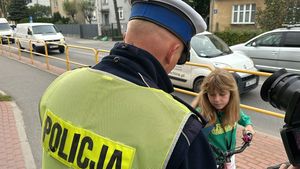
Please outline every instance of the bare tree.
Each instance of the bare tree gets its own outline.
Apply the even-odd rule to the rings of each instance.
[[[90,25],[92,20],[92,19],[94,16],[94,12],[96,8],[95,3],[95,1],[93,0],[83,0],[82,2],[81,0],[80,7],[81,11],[82,11],[87,22],[89,22]]]
[[[8,0],[0,0],[0,15],[1,17],[5,17],[6,19],[7,15],[7,9],[10,1]]]
[[[67,15],[71,16],[72,19],[74,23],[76,23],[75,19],[75,15],[76,15],[78,11],[77,10],[76,1],[69,2],[71,1],[67,0],[65,2],[64,0],[63,7],[63,8]]]
[[[121,32],[120,20],[118,10],[117,4],[117,0],[113,0],[114,4],[115,13],[117,25],[117,31],[118,35],[119,35],[123,34]]]

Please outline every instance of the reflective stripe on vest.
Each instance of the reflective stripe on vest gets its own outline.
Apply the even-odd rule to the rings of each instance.
[[[168,94],[160,90],[139,86],[110,74],[87,68],[83,68],[67,72],[56,79],[48,88],[41,99],[40,108],[40,114],[43,121],[43,168],[74,168],[83,166],[87,168],[111,168],[109,166],[117,169],[120,164],[122,169],[129,167],[133,157],[132,168],[165,168],[181,132],[188,118],[191,114],[187,108],[175,100]],[[122,153],[122,159],[120,156],[120,150]]]
[[[50,110],[46,110],[46,114],[44,118],[42,127],[43,129],[43,147],[56,159],[68,166],[74,168],[105,168],[130,169],[133,161],[135,150],[134,148],[127,146],[104,137],[96,134],[92,132],[75,126],[61,119],[53,114]]]

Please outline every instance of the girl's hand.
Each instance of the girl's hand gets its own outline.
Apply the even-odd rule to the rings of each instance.
[[[255,133],[255,132],[252,125],[248,125],[244,128],[243,133],[243,134],[247,132],[247,131],[253,134],[252,135],[256,134]]]
[[[291,165],[290,165],[288,168],[286,164],[282,164],[279,169],[300,169],[299,167],[295,167]]]

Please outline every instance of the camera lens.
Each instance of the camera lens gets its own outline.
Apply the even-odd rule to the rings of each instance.
[[[265,101],[270,103],[274,107],[286,111],[284,120],[286,124],[284,126],[280,131],[283,143],[290,162],[292,164],[296,166],[300,165],[300,151],[299,147],[300,139],[300,82],[300,74],[288,73],[285,69],[281,69],[278,71],[273,73],[269,78],[265,80],[264,84],[263,84],[260,92],[261,98]]]
[[[289,73],[284,69],[280,69],[279,71],[275,72],[267,79],[266,80],[262,86],[260,93],[261,97],[264,101],[269,102],[272,106],[281,110],[286,111],[286,115],[290,116],[289,117],[288,121],[290,122],[294,122],[298,121],[299,118],[295,119],[296,112],[299,111],[300,107],[300,74],[290,73]]]
[[[269,101],[272,106],[281,110],[282,110],[286,111],[288,106],[291,101],[293,94],[295,91],[300,90],[300,74],[297,74],[289,73],[284,69],[280,69],[279,71],[275,72],[266,80],[262,86],[260,94],[262,99],[265,101]]]

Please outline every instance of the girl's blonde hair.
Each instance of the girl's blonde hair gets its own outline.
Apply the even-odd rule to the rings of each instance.
[[[223,69],[216,68],[215,70],[210,73],[207,77],[205,77],[201,85],[201,90],[199,94],[193,102],[192,105],[194,107],[200,107],[201,110],[201,114],[208,120],[209,124],[213,124],[216,122],[217,116],[216,111],[217,111],[211,104],[208,98],[208,93],[212,93],[216,91],[221,92],[227,89],[230,93],[230,98],[228,104],[224,107],[223,111],[224,115],[222,118],[222,126],[230,125],[233,126],[235,122],[239,121],[240,106],[239,108],[240,103],[239,94],[235,79],[234,78],[232,74],[231,74],[227,71]]]

